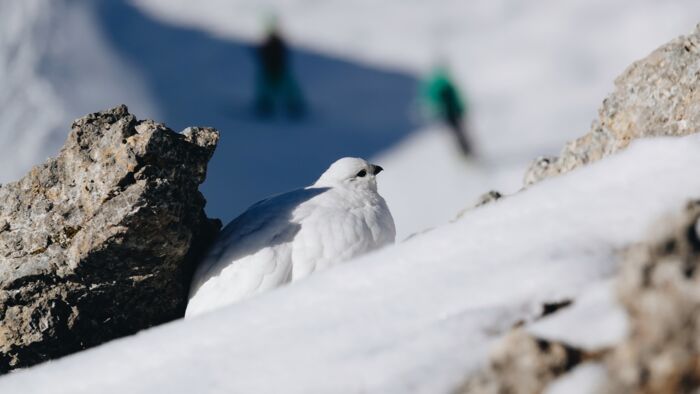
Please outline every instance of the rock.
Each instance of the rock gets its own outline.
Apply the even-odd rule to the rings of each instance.
[[[472,206],[464,209],[460,211],[452,221],[453,222],[460,219],[468,212],[478,207],[490,204],[504,197],[501,193],[495,190],[491,190],[481,195],[478,199],[476,203]]]
[[[93,346],[183,316],[189,283],[197,258],[219,230],[220,221],[208,219],[203,210],[205,201],[197,186],[205,180],[207,164],[218,142],[218,132],[208,128],[190,128],[181,135],[158,123],[136,120],[124,105],[110,110],[86,116],[75,121],[67,140],[57,157],[34,168],[22,180],[0,186],[0,372],[23,367]]]
[[[690,35],[680,37],[659,48],[643,59],[632,64],[615,82],[615,91],[604,100],[597,120],[593,122],[591,129],[586,135],[567,144],[558,157],[540,157],[531,165],[524,178],[525,185],[529,185],[548,177],[567,172],[586,164],[599,160],[628,146],[631,141],[638,138],[657,136],[678,136],[694,133],[700,129],[700,24]]]
[[[630,325],[630,336],[615,349],[607,364],[610,378],[607,389],[607,393],[685,393],[698,392],[700,386],[700,200],[688,204],[683,214],[676,218],[660,223],[658,233],[651,242],[637,245],[627,252],[618,277],[618,291],[620,300],[627,311]]]
[[[490,191],[481,195],[475,205],[475,207],[477,207],[489,204],[498,200],[502,198],[503,196],[500,192],[493,190]]]
[[[534,394],[541,393],[547,385],[559,376],[569,371],[582,362],[601,357],[597,354],[589,353],[563,343],[534,337],[522,328],[516,328],[504,337],[494,349],[488,366],[474,375],[468,378],[457,393],[490,394]]]
[[[557,172],[558,165],[559,165],[557,157],[549,156],[539,156],[530,165],[525,174],[524,179],[524,184],[527,186],[535,183],[549,176],[563,172],[564,171]],[[562,152],[562,156],[566,155],[566,150]]]
[[[546,302],[542,304],[542,311],[539,317],[545,317],[559,311],[564,308],[571,306],[574,300],[568,299],[561,299],[563,300],[556,301]]]

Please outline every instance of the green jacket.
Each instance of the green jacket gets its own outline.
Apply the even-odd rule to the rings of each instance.
[[[444,70],[438,70],[423,84],[422,92],[423,98],[430,112],[440,117],[453,116],[461,117],[467,110],[466,106],[458,90],[447,74]]]

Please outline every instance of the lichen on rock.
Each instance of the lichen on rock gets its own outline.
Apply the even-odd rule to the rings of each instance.
[[[220,228],[220,221],[208,219],[203,211],[205,200],[197,188],[205,179],[207,164],[218,142],[218,132],[209,128],[191,128],[180,134],[152,121],[139,121],[122,106],[75,120],[67,140],[57,157],[35,167],[22,180],[0,186],[0,372],[30,365],[92,346],[182,316],[186,303],[190,276],[198,257]]]

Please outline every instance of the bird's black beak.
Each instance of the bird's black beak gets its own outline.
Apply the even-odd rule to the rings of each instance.
[[[373,174],[376,175],[380,173],[384,169],[380,166],[376,165],[372,165]]]

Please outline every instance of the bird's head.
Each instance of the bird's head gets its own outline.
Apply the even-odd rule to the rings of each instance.
[[[365,159],[346,157],[338,160],[331,165],[320,177],[313,186],[322,187],[341,187],[359,190],[368,189],[377,192],[376,175],[384,169],[380,166],[368,163]]]

